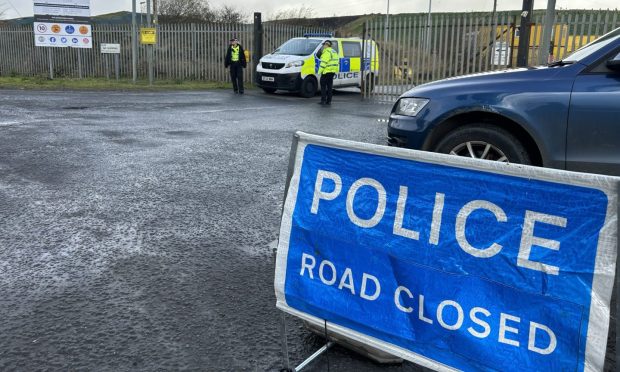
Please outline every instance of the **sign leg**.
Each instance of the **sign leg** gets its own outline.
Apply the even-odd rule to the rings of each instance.
[[[55,79],[54,78],[53,69],[52,52],[51,48],[48,48],[48,52],[49,68],[49,75],[51,80]]]
[[[119,61],[119,54],[115,54],[114,56],[115,64],[115,75],[117,82],[120,78],[120,74]]]
[[[82,79],[82,70],[81,57],[81,53],[80,49],[77,49],[78,65],[78,75],[79,79]]]
[[[616,302],[615,313],[615,369],[616,371],[620,370],[620,318],[620,280],[619,276],[620,272],[619,262],[620,252],[620,238],[617,238],[617,248],[616,255],[617,253],[616,264],[615,291],[615,298]],[[617,206],[618,213],[617,224],[617,230],[616,235],[620,234],[620,201],[617,200],[618,205]],[[618,195],[620,195],[620,186],[618,186]],[[610,309],[610,312],[614,311]],[[612,296],[613,299],[613,293]]]
[[[290,362],[289,357],[287,340],[286,323],[286,314],[280,310],[281,317],[280,315],[280,324],[281,342],[282,352],[283,364],[284,368],[280,371],[285,372],[291,372],[290,366]]]

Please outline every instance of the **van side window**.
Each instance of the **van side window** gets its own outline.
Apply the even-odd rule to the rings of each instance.
[[[335,40],[333,40],[332,48],[338,55],[339,53],[339,43]]]
[[[347,41],[343,41],[342,43],[343,47],[343,54],[345,58],[352,58],[361,57],[361,44],[358,42]]]

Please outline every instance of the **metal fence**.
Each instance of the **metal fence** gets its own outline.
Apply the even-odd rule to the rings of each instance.
[[[372,92],[369,84],[363,93],[364,97],[375,101],[392,102],[401,94],[415,86],[431,81],[460,75],[504,69],[515,66],[519,41],[519,16],[513,12],[502,12],[495,15],[455,14],[435,14],[429,20],[428,15],[395,16],[390,19],[388,28],[383,17],[365,22],[365,37],[375,40],[379,48],[380,68]],[[620,11],[601,10],[597,11],[557,11],[553,27],[552,46],[550,50],[553,60],[561,59],[588,42],[620,26]],[[529,65],[538,65],[546,63],[541,52],[544,13],[538,12],[532,18],[529,54]]]
[[[434,14],[429,18],[427,14],[391,16],[387,28],[385,17],[374,17],[364,24],[364,38],[373,38],[378,44],[380,66],[372,92],[367,88],[362,96],[376,101],[391,102],[411,87],[430,81],[465,74],[491,71],[515,66],[519,39],[519,14],[515,12],[500,12],[495,15],[467,13]],[[93,49],[51,48],[35,47],[32,25],[0,25],[0,76],[44,76],[49,74],[51,64],[54,76],[75,77],[111,77],[115,74],[115,56],[100,53],[100,43],[116,43],[122,45],[118,65],[120,77],[127,78],[132,76],[131,25],[95,25],[93,32]],[[163,24],[158,26],[158,43],[154,48],[154,78],[161,80],[200,80],[228,82],[228,74],[222,65],[230,37],[237,36],[246,49],[252,50],[255,34],[253,24],[202,23],[198,24]],[[616,10],[558,11],[554,20],[551,52],[554,59],[561,59],[581,46],[620,25],[620,12]],[[330,32],[321,28],[268,22],[262,24],[263,53],[269,53],[290,38],[313,32]],[[545,12],[535,12],[532,21],[529,61],[531,65],[544,64],[544,53],[540,53]],[[145,80],[148,73],[146,45],[138,47],[138,77]],[[244,76],[246,81],[251,82],[254,75],[253,64],[249,63]]]
[[[116,60],[113,55],[100,53],[100,43],[114,43],[122,45],[118,63],[121,77],[128,78],[132,77],[131,25],[94,25],[93,30],[93,49],[35,47],[33,27],[29,25],[1,25],[0,30],[0,76],[48,76],[51,64],[55,76],[78,78],[114,77]],[[175,80],[203,80],[221,82],[229,82],[228,72],[224,67],[224,58],[229,39],[237,37],[242,45],[251,52],[254,41],[254,30],[252,24],[202,23],[204,24],[164,24],[158,26],[158,42],[154,49],[154,79]],[[263,35],[264,52],[271,52],[286,40],[311,32],[327,32],[320,28],[281,24],[263,23]],[[138,74],[142,79],[147,77],[147,46],[138,45]],[[245,80],[250,82],[254,73],[252,63],[248,63],[248,67],[244,73]]]

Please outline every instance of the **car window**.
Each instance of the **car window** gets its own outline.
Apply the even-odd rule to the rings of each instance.
[[[606,46],[616,41],[620,40],[620,28],[608,33],[597,39],[587,44],[573,53],[567,57],[562,60],[565,62],[575,62],[579,61]]]
[[[339,45],[338,41],[334,40],[332,41],[333,45],[332,43],[332,50],[333,48],[335,52],[339,54]]]
[[[359,42],[351,42],[343,41],[342,43],[343,49],[343,53],[344,57],[360,57],[361,55],[361,46]]]
[[[612,60],[616,60],[616,61],[620,60],[620,53],[616,52],[615,56],[611,58],[606,58],[601,61],[600,61],[593,67],[584,73],[587,73],[585,74],[596,73],[600,73],[604,74],[613,73],[613,71],[607,67],[607,61]]]
[[[338,43],[336,40],[332,40],[332,49],[338,54],[339,54],[339,50]],[[322,52],[322,44],[317,49],[315,53],[316,58],[318,58],[320,59]]]

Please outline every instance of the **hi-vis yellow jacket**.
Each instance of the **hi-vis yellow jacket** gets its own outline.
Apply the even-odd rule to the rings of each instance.
[[[318,74],[333,73],[339,73],[339,55],[330,47],[323,50],[320,59],[321,61],[319,71],[318,69]]]

